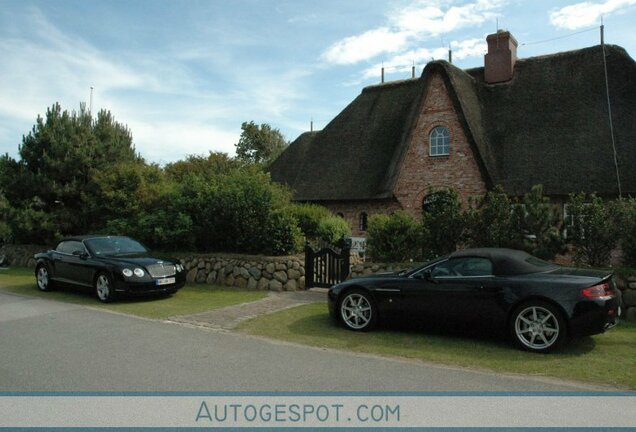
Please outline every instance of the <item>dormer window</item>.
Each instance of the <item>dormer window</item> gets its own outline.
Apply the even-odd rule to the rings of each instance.
[[[429,143],[430,147],[429,154],[431,156],[446,156],[450,154],[450,135],[449,131],[446,127],[438,126],[433,128],[429,136]]]

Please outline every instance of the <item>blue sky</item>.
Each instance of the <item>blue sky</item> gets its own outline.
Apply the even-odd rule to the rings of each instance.
[[[131,129],[136,148],[147,160],[161,164],[210,151],[233,153],[243,120],[271,124],[290,141],[308,129],[313,118],[315,130],[322,128],[368,85],[379,83],[382,64],[386,69],[386,80],[409,78],[413,62],[419,75],[427,61],[446,57],[449,44],[453,50],[453,62],[461,68],[482,66],[486,35],[500,28],[509,30],[519,42],[518,56],[522,58],[599,44],[599,24],[604,17],[606,42],[623,46],[633,57],[636,50],[636,0],[547,1],[493,0],[454,1],[450,0],[284,0],[169,0],[54,0],[48,1],[0,0],[0,152],[17,157],[18,146],[37,120],[54,103],[59,101],[64,109],[75,110],[90,98],[90,87],[94,87],[93,110],[106,109]]]

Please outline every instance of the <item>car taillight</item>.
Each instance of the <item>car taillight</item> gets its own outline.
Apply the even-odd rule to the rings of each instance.
[[[614,291],[610,287],[609,283],[604,283],[600,284],[587,288],[583,289],[582,292],[583,296],[589,298],[593,298],[610,297],[615,295]]]

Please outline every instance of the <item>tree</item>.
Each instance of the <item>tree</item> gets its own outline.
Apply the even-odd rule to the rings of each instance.
[[[433,258],[451,253],[455,251],[464,230],[465,220],[461,207],[461,203],[457,192],[449,189],[436,191],[429,194],[423,207],[422,217],[423,237],[422,241],[424,256],[427,258]]]
[[[565,252],[565,244],[560,232],[560,219],[556,207],[550,203],[549,198],[543,195],[543,189],[542,185],[534,185],[530,192],[524,195],[522,205],[518,205],[514,207],[513,218],[513,223],[517,226],[516,231],[522,234],[520,247],[529,253],[544,259],[553,259],[556,254]]]
[[[235,146],[237,159],[249,163],[261,164],[267,166],[272,162],[280,155],[287,145],[287,143],[281,133],[278,129],[274,129],[268,124],[263,122],[260,126],[251,121],[249,123],[245,122],[241,125],[242,132],[239,141]]]
[[[614,210],[618,215],[617,222],[619,223],[620,237],[620,241],[623,252],[623,264],[632,268],[636,268],[636,198],[632,198],[619,200],[614,203],[613,202]]]
[[[94,178],[97,173],[107,171],[120,162],[138,162],[143,161],[135,152],[130,131],[124,126],[116,122],[110,112],[101,110],[94,119],[82,104],[78,112],[63,111],[58,103],[48,109],[44,118],[39,116],[30,133],[25,136],[19,150],[20,160],[16,161],[5,155],[0,161],[0,179],[5,186],[6,198],[15,210],[14,233],[23,240],[51,242],[56,235],[86,232],[98,228],[98,221],[95,217],[96,199]],[[55,231],[43,230],[45,226],[55,227]]]
[[[10,227],[10,222],[11,208],[8,201],[5,197],[3,192],[0,187],[0,246],[10,241],[12,231]]]
[[[217,176],[228,174],[242,167],[243,162],[229,157],[226,153],[218,152],[209,152],[208,156],[198,155],[188,155],[185,160],[180,160],[166,165],[164,170],[168,177],[178,182],[182,182],[189,176],[196,176],[207,180],[211,180]]]
[[[620,216],[617,206],[605,205],[602,199],[594,194],[579,193],[570,195],[568,210],[573,222],[572,226],[568,228],[568,238],[575,249],[574,258],[577,263],[581,263],[596,267],[608,266],[612,250],[616,247],[619,237],[619,222]]]
[[[520,243],[521,233],[517,231],[514,222],[511,209],[514,202],[509,199],[502,187],[498,185],[492,191],[488,191],[484,197],[480,199],[476,206],[474,204],[467,210],[466,215],[467,224],[469,229],[467,239],[470,246],[475,247],[503,247],[518,248]]]
[[[405,262],[409,260],[419,260],[421,251],[421,225],[409,214],[402,210],[400,210],[389,216],[381,214],[372,215],[369,219],[367,245],[368,253],[372,256],[373,260],[384,262]]]

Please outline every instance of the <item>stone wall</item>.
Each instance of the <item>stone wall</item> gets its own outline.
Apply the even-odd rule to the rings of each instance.
[[[210,284],[260,290],[283,291],[293,291],[305,289],[305,278],[304,255],[284,257],[273,257],[221,254],[208,255],[184,256],[179,257],[187,270],[187,281],[191,283]]]
[[[7,266],[22,267],[35,268],[35,261],[33,258],[34,254],[48,250],[49,248],[45,246],[33,245],[4,245],[0,247],[0,258],[4,257],[5,262],[2,264]]]
[[[619,288],[623,289],[622,290],[623,296],[623,302],[626,308],[623,314],[624,319],[632,321],[636,321],[636,276],[632,276],[623,281],[619,278],[618,282]]]

